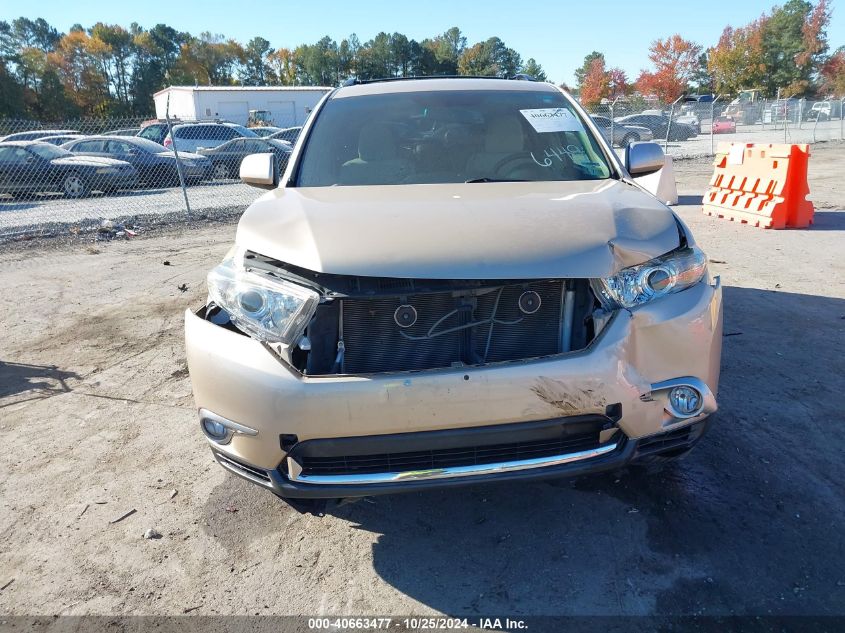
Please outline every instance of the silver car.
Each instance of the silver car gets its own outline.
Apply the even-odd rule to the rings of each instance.
[[[634,142],[653,140],[653,133],[646,127],[635,125],[630,125],[614,122],[611,126],[611,119],[607,117],[596,115],[591,115],[593,120],[606,139],[610,139],[612,133],[612,144],[621,147],[626,147]]]
[[[256,134],[244,126],[227,122],[210,122],[208,123],[189,123],[173,125],[171,134],[166,135],[163,142],[164,147],[171,150],[175,150],[195,153],[199,148],[213,148],[235,138],[241,137],[258,138]]]

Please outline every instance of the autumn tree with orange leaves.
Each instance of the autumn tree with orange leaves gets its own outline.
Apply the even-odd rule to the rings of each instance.
[[[845,96],[845,46],[828,58],[822,66],[820,72],[820,96]]]
[[[654,67],[653,71],[642,71],[635,84],[638,91],[645,96],[656,96],[662,103],[671,103],[686,92],[688,83],[696,73],[701,47],[693,42],[683,39],[678,33],[665,39],[659,39],[653,42],[650,48],[649,58]]]
[[[624,71],[619,68],[613,68],[607,69],[604,55],[595,51],[585,58],[584,64],[575,77],[579,81],[580,101],[587,107],[592,108],[601,103],[603,99],[612,99],[629,94],[631,87]]]
[[[726,27],[717,45],[710,49],[708,66],[718,92],[734,93],[742,89],[759,88],[769,96],[775,96],[780,90],[790,96],[812,94],[817,73],[824,79],[824,68],[828,64],[828,78],[837,62],[826,59],[827,46],[826,31],[830,18],[830,8],[827,0],[819,0],[816,4],[803,0],[790,0],[750,23],[738,28]]]

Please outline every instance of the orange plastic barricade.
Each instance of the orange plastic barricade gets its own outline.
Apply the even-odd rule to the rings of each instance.
[[[809,145],[723,143],[718,144],[718,149],[714,163],[715,168],[709,190],[702,200],[705,214],[765,228],[807,228],[813,222],[814,206],[807,198],[809,191],[807,177]]]

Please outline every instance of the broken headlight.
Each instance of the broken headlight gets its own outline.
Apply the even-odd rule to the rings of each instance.
[[[701,280],[706,273],[706,257],[701,250],[694,246],[676,250],[648,262],[623,269],[613,276],[592,281],[593,286],[606,308],[632,308],[659,297],[686,289]]]
[[[236,267],[234,259],[229,258],[211,271],[207,277],[209,300],[227,312],[231,321],[239,328],[254,338],[264,342],[289,345],[298,340],[316,310],[320,297],[318,293],[308,288],[279,279],[267,274],[263,274]]]

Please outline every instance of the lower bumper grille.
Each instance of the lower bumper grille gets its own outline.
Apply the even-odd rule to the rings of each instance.
[[[386,472],[398,472],[493,464],[501,462],[521,461],[585,451],[600,447],[598,432],[586,435],[552,440],[541,440],[530,442],[442,449],[401,453],[338,456],[334,457],[303,457],[301,463],[303,475],[333,475],[368,474]]]
[[[557,466],[609,454],[625,444],[624,436],[602,444],[600,440],[601,431],[613,427],[615,423],[610,417],[599,415],[585,415],[539,421],[464,428],[383,435],[307,440],[293,445],[283,466],[283,475],[292,481],[317,484],[370,484],[491,474]]]
[[[263,470],[243,463],[227,455],[215,451],[214,454],[219,463],[228,470],[262,485],[270,486],[271,479],[267,472]]]
[[[691,427],[685,427],[667,433],[645,438],[639,441],[637,448],[639,455],[645,455],[663,452],[688,445],[691,440]]]

